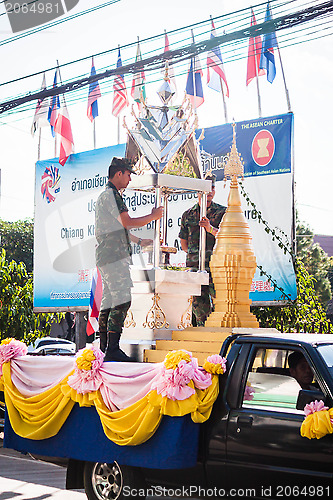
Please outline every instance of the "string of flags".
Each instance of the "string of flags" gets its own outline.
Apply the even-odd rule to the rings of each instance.
[[[59,96],[53,96],[48,104],[48,98],[38,101],[36,107],[31,130],[32,136],[45,125],[50,125],[52,137],[59,135],[60,141],[59,163],[64,165],[74,149],[74,141],[67,107],[65,101],[61,107]],[[273,83],[276,73],[274,49],[279,49],[275,32],[264,34],[263,38],[259,35],[249,38],[246,81],[247,87],[254,79],[257,83],[258,103],[259,116],[261,116],[261,109],[258,77],[266,74],[268,82]],[[229,98],[229,88],[224,67],[221,49],[217,46],[208,51],[206,64],[207,68],[207,86],[216,91],[222,93],[225,110],[225,119],[227,119],[225,98]],[[202,79],[203,73],[198,55],[194,54],[190,59],[185,89],[185,93],[195,110],[204,103],[204,96]],[[119,119],[119,115],[130,105],[124,75],[120,72],[114,77],[113,90],[112,115]],[[146,79],[143,67],[133,77],[130,94],[141,110],[142,101],[146,100]],[[89,84],[87,108],[87,115],[90,121],[95,125],[95,120],[98,115],[98,100],[102,95],[97,79]],[[167,58],[168,62],[168,77],[173,86],[177,90],[172,60]],[[139,38],[138,37],[135,62],[141,61],[142,57]],[[265,22],[272,19],[270,4],[268,0],[265,16]],[[165,44],[164,53],[170,52],[169,38],[165,31]],[[60,80],[59,68],[57,68],[54,75],[53,88],[57,87],[58,75]],[[217,36],[213,20],[211,18],[211,40]],[[120,48],[118,46],[117,69],[122,67]],[[251,7],[251,27],[257,24],[254,12]],[[93,57],[90,76],[97,76]],[[41,90],[47,89],[44,73]],[[290,105],[287,88],[285,83],[288,106],[290,112]],[[282,73],[284,78],[282,63],[280,58]],[[192,31],[192,38],[194,44],[194,36]]]

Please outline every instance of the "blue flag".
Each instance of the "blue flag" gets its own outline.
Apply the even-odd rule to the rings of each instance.
[[[194,108],[198,108],[204,101],[203,91],[202,84],[202,71],[199,60],[198,56],[191,57],[190,67],[188,73],[187,81],[186,86],[186,93],[191,103]]]
[[[274,47],[278,48],[277,41],[276,37],[275,32],[268,33],[263,36],[262,48],[259,66],[260,69],[265,69],[267,72],[267,80],[271,83],[273,82],[276,75],[276,70],[274,54]],[[269,0],[268,0],[267,5],[265,17],[265,22],[271,20],[272,18]]]
[[[53,95],[51,99],[49,108],[48,113],[48,120],[50,123],[52,136],[55,137],[54,127],[56,122],[58,109],[60,108],[60,102],[59,95]],[[57,75],[58,69],[56,69],[54,78],[53,87],[54,88],[58,87],[57,86]]]

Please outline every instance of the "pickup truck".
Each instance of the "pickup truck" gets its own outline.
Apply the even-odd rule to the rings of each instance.
[[[219,392],[210,417],[205,423],[192,425],[199,428],[197,456],[189,456],[190,467],[178,469],[172,464],[157,468],[144,462],[141,467],[129,465],[125,460],[109,463],[83,460],[69,459],[67,467],[67,488],[72,489],[84,487],[89,500],[103,500],[133,498],[146,498],[146,495],[215,498],[233,497],[272,498],[330,498],[333,486],[333,436],[328,434],[316,440],[301,436],[301,425],[305,418],[304,407],[313,401],[323,401],[326,407],[333,408],[333,335],[262,333],[257,330],[230,335],[223,343],[220,355],[227,358],[227,372],[220,377]],[[310,386],[303,390],[291,373],[288,364],[289,355],[297,350],[303,355],[314,375]]]

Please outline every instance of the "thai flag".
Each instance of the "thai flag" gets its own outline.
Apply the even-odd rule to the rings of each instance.
[[[89,336],[97,332],[99,327],[98,323],[98,319],[102,297],[102,293],[103,289],[101,276],[98,268],[95,268],[92,279],[90,294],[89,315],[86,330],[87,335]]]
[[[88,100],[87,115],[91,122],[98,116],[98,104],[97,99],[101,97],[101,94],[99,85],[98,81],[94,81],[90,83],[89,87]],[[95,76],[96,72],[94,64],[94,60],[92,57],[92,63],[91,72],[90,76]]]
[[[57,118],[57,111],[60,107],[60,103],[59,96],[57,95],[53,95],[51,99],[50,106],[48,112],[48,119],[49,123],[50,123],[52,136],[55,137],[55,131],[54,129]],[[54,88],[58,87],[57,86],[57,75],[58,69],[56,69],[54,78],[53,87]]]
[[[112,114],[117,117],[120,113],[128,104],[128,100],[126,87],[124,78],[124,74],[117,74],[114,79],[113,89],[114,91]],[[122,63],[121,59],[120,48],[118,48],[117,68],[122,67]]]
[[[68,158],[73,152],[73,145],[74,145],[72,132],[71,125],[67,108],[65,103],[59,112],[54,128],[55,132],[60,135],[60,144],[59,163],[63,166],[66,162]]]
[[[274,47],[278,47],[276,36],[274,31],[270,33],[266,33],[263,37],[263,41],[259,67],[260,68],[267,71],[267,79],[271,84],[274,80],[276,75],[276,70],[274,52]],[[272,19],[271,11],[269,2],[268,0],[265,17],[265,22]]]
[[[226,96],[229,97],[229,90],[224,70],[221,52],[219,46],[213,48],[208,52],[207,57],[207,85],[212,89],[221,92],[222,86],[222,80],[226,87]],[[216,33],[214,23],[212,20],[211,40],[216,37]],[[211,67],[212,73],[210,70]]]
[[[204,101],[202,82],[202,78],[203,74],[198,56],[195,56],[191,58],[190,66],[187,79],[186,88],[186,93],[191,103],[194,108],[198,108]]]

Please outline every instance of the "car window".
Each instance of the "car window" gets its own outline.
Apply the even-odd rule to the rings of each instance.
[[[297,381],[290,375],[288,364],[288,350],[284,349],[270,349],[260,348],[256,352],[248,374],[242,403],[243,407],[257,407],[279,411],[286,411],[299,412],[296,408],[298,395],[301,388]]]

